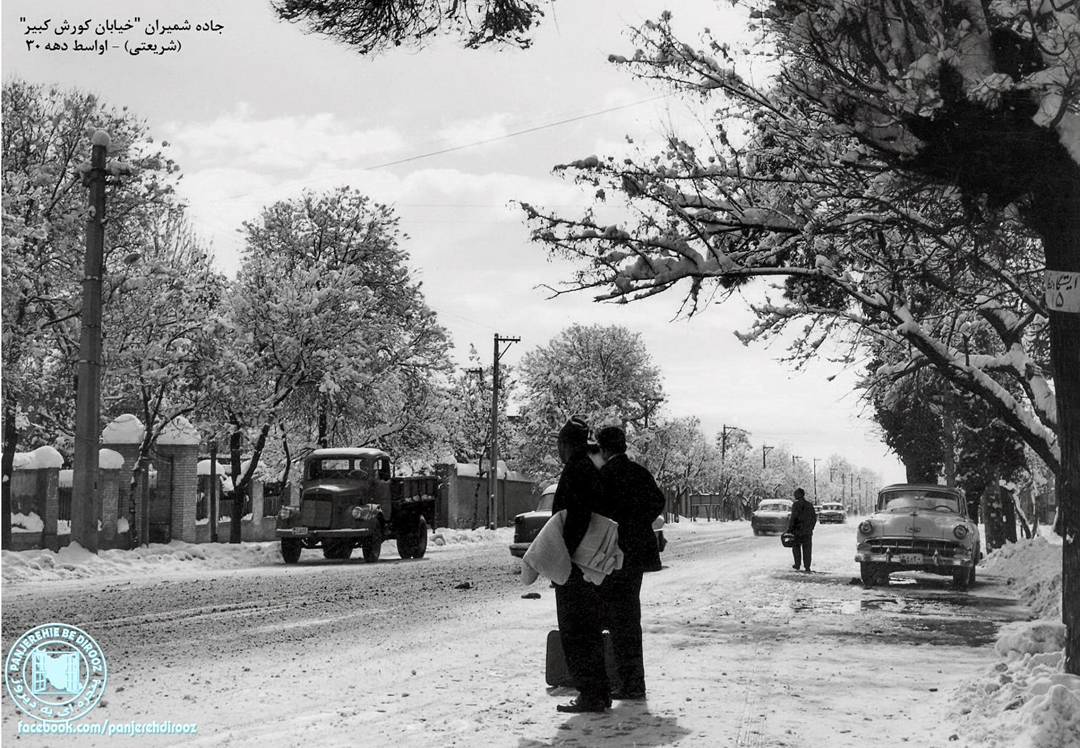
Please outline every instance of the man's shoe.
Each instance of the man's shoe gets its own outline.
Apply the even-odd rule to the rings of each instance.
[[[634,700],[638,701],[642,700],[646,700],[646,692],[643,690],[629,690],[625,691],[621,690],[612,691],[612,699],[617,700]]]
[[[799,568],[800,568],[798,564],[794,564],[792,568],[795,570],[799,570]]]
[[[557,711],[565,713],[601,713],[607,710],[607,703],[587,701],[577,697],[566,704],[561,704],[557,705]]]

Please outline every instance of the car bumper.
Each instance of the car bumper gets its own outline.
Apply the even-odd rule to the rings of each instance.
[[[841,523],[845,522],[845,517],[841,516],[823,516],[819,518],[819,522],[823,524],[832,523]]]
[[[510,553],[514,556],[519,558],[524,556],[531,544],[532,543],[512,543],[509,547]]]
[[[918,569],[951,569],[969,567],[975,565],[976,561],[971,555],[957,555],[950,557],[918,553],[874,553],[867,551],[858,551],[855,557],[855,561],[861,563],[868,563],[883,564],[899,568]]]
[[[369,528],[327,529],[316,529],[297,527],[299,528],[277,528],[275,532],[278,538],[305,538],[309,539],[328,538],[338,539],[343,538],[361,538],[370,536],[373,531]]]

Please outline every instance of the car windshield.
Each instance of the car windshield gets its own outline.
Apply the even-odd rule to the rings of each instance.
[[[845,507],[841,504],[833,503],[828,503],[823,505],[822,509],[833,511],[838,510],[843,511]]]
[[[762,511],[785,512],[790,510],[790,504],[786,502],[776,501],[765,501],[758,505],[758,511]]]
[[[940,491],[929,489],[918,489],[884,493],[879,496],[878,503],[879,510],[890,513],[896,513],[914,510],[923,510],[956,513],[960,513],[959,497],[950,492]]]

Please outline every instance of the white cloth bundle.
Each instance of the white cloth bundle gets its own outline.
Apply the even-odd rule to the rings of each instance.
[[[623,554],[618,545],[618,526],[616,522],[602,515],[593,513],[586,533],[571,559],[564,541],[565,510],[561,510],[550,518],[530,545],[523,558],[522,577],[524,584],[529,585],[541,575],[560,585],[565,584],[571,572],[571,562],[582,568],[583,576],[590,582],[598,586],[613,571],[622,567]]]

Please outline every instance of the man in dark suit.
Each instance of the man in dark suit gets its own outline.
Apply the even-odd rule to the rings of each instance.
[[[557,705],[560,712],[603,712],[610,706],[611,696],[603,652],[600,588],[585,579],[580,568],[572,563],[570,575],[565,584],[555,586],[556,609],[560,635],[567,667],[579,690],[579,696],[567,704]],[[593,512],[610,517],[610,508],[606,503],[599,471],[588,455],[588,426],[581,418],[573,417],[563,426],[558,435],[559,456],[564,464],[553,501],[553,514],[566,510],[563,536],[568,552],[572,556],[585,535]]]
[[[805,497],[805,491],[801,487],[795,489],[793,494],[794,500],[791,510],[788,532],[794,535],[793,556],[793,568],[798,570],[802,564],[805,572],[811,572],[812,550],[812,536],[817,520],[816,512],[813,506]]]
[[[665,498],[649,471],[627,457],[625,434],[620,427],[605,427],[596,436],[605,462],[600,471],[606,496],[612,507],[610,518],[618,522],[619,545],[624,554],[622,568],[614,571],[601,586],[620,682],[619,688],[611,694],[614,699],[644,699],[646,695],[642,639],[640,593],[644,571],[658,571],[662,566],[652,521],[664,510]]]

